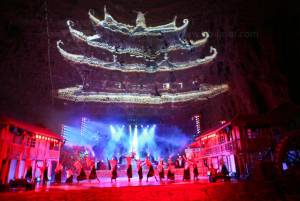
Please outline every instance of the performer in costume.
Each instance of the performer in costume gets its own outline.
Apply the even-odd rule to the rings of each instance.
[[[32,180],[32,168],[31,161],[32,160],[28,159],[26,161],[26,170],[25,179],[29,182],[33,181]]]
[[[111,170],[111,183],[113,180],[113,178],[116,182],[117,174],[117,159],[116,161],[113,157],[113,159],[108,162],[110,162]]]
[[[87,164],[91,169],[91,171],[89,175],[89,180],[97,179],[100,184],[100,181],[98,177],[97,176],[95,164],[93,160],[87,159]]]
[[[142,165],[143,162],[139,159],[137,159],[136,162],[137,167],[138,171],[139,181],[142,181],[143,177],[142,167],[143,163]]]
[[[151,162],[148,157],[147,157],[145,161],[146,164],[149,169],[148,173],[147,174],[147,180],[146,180],[148,183],[148,178],[151,177],[153,177],[154,176],[156,181],[158,181],[155,175],[154,169]]]
[[[40,170],[40,177],[43,184],[46,184],[44,183],[48,182],[48,169],[46,159],[45,161],[44,159],[43,164],[42,166],[38,166],[37,164],[37,168],[41,169]]]
[[[161,160],[163,159],[159,160],[159,162],[157,166],[157,169],[159,173],[159,176],[160,182],[163,178],[164,180],[164,173],[163,160]]]
[[[190,180],[190,165],[188,160],[185,160],[184,166],[185,164],[184,169],[183,180]]]
[[[168,168],[167,179],[170,180],[174,181],[175,179],[174,168],[175,168],[173,163],[170,157],[168,160]]]
[[[87,179],[86,173],[84,171],[82,164],[77,160],[74,164],[75,167],[77,171],[80,171],[79,175],[77,176],[77,180],[78,182],[83,180]]]
[[[73,173],[71,169],[67,169],[66,174],[67,174],[67,178],[65,182],[65,183],[70,184],[74,183],[73,182]]]
[[[130,179],[132,178],[132,164],[131,166],[132,157],[130,156],[126,156],[127,168],[127,174],[128,180],[130,183]]]
[[[194,180],[198,180],[198,174],[199,176],[198,170],[197,163],[194,158],[193,163],[193,168]]]
[[[60,184],[61,182],[62,171],[63,167],[59,161],[58,161],[57,165],[55,169],[55,183],[56,183]]]

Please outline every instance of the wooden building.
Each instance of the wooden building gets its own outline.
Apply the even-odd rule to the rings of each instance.
[[[24,178],[28,166],[31,165],[33,178],[39,179],[41,174],[40,168],[46,162],[48,169],[48,177],[50,179],[57,162],[59,159],[61,147],[63,143],[63,137],[45,128],[30,124],[18,120],[2,117],[0,119],[0,179],[1,183],[6,183],[13,179],[17,179]]]
[[[245,176],[250,174],[259,160],[273,160],[276,138],[273,131],[266,118],[259,116],[239,116],[228,122],[223,122],[215,128],[205,132],[195,139],[195,141],[189,145],[189,146],[185,151],[188,158],[193,158],[197,161],[199,173],[201,175],[207,175],[208,168],[212,167],[219,170],[223,161],[227,168],[232,175]]]

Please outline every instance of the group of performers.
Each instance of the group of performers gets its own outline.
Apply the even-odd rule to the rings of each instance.
[[[148,169],[147,177],[146,179],[147,183],[149,178],[154,177],[157,182],[158,180],[155,174],[154,168],[151,161],[150,160],[148,156],[143,162],[141,159],[135,159],[132,155],[130,156],[126,156],[127,169],[126,171],[128,179],[129,182],[132,177],[132,159],[134,159],[135,160],[138,174],[139,178],[139,181],[142,181],[143,177],[143,166],[146,165]],[[198,175],[199,175],[196,161],[194,160],[187,160],[184,156],[184,165],[183,180],[191,180],[190,171],[191,166],[193,168],[193,172],[194,180],[198,180]],[[170,157],[168,160],[167,166],[168,170],[167,175],[167,180],[174,181],[175,179],[175,166],[172,161]],[[115,180],[116,182],[117,174],[117,161],[114,157],[113,159],[109,160],[109,162],[111,169],[111,181]],[[157,170],[159,178],[160,182],[161,181],[165,178],[164,163],[162,159],[158,162],[157,166]]]
[[[127,168],[126,172],[129,183],[133,175],[132,161],[135,160],[136,164],[139,181],[142,181],[143,177],[143,166],[146,166],[148,170],[146,181],[148,182],[148,178],[154,177],[158,182],[153,165],[149,157],[146,157],[144,161],[140,159],[136,159],[132,154],[125,157],[126,159]],[[90,174],[87,176],[84,170],[83,166],[80,161],[77,161],[73,164],[77,172],[80,172],[76,178],[78,182],[86,179],[91,180],[97,179],[99,183],[100,181],[97,176],[95,164],[93,160],[86,158],[86,163],[90,170]],[[193,170],[194,180],[198,180],[198,172],[197,163],[193,160],[187,160],[185,157],[181,160],[184,168],[183,175],[183,180],[190,180],[191,178],[190,172],[191,166]],[[174,181],[175,179],[175,168],[179,163],[181,166],[181,161],[175,165],[169,157],[167,164],[167,180]],[[111,182],[116,181],[118,176],[117,171],[117,167],[118,161],[114,158],[109,161],[111,172]],[[42,166],[36,166],[40,169],[41,175],[41,181],[45,184],[48,180],[48,167],[46,161],[44,161]],[[62,177],[63,165],[59,162],[58,162],[55,169],[55,176],[54,183],[61,183]],[[156,167],[158,172],[159,180],[162,181],[165,177],[164,160],[160,159]],[[73,172],[71,168],[67,168],[66,171],[66,179],[65,183],[69,184],[73,182]],[[31,162],[27,166],[26,179],[32,179],[32,171]]]
[[[45,184],[45,183],[49,181],[48,176],[48,166],[46,161],[44,160],[41,166],[40,167],[37,163],[36,168],[39,169],[40,173],[40,178],[41,182]],[[32,175],[33,170],[31,162],[31,160],[27,159],[25,163],[26,169],[25,180],[26,178],[27,182],[32,182],[33,180],[33,173]]]

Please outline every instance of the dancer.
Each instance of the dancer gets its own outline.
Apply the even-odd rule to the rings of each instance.
[[[55,177],[54,182],[60,184],[61,182],[62,171],[63,167],[59,161],[58,161],[57,165],[55,169]]]
[[[179,168],[183,168],[184,166],[185,161],[184,160],[184,156],[183,158],[180,154],[176,161],[176,167]]]
[[[44,183],[48,182],[48,168],[46,160],[45,161],[44,159],[43,164],[42,166],[38,166],[38,165],[37,163],[37,168],[41,169],[40,170],[40,177],[43,184],[46,184]]]
[[[148,173],[147,174],[147,178],[146,182],[148,182],[148,178],[151,177],[153,177],[154,176],[156,181],[158,181],[155,175],[154,169],[151,162],[147,156],[145,162],[147,166],[149,169]]]
[[[33,181],[32,180],[32,168],[31,161],[32,160],[28,159],[26,161],[26,170],[25,179],[29,182]]]
[[[77,160],[74,164],[75,167],[78,172],[80,171],[79,175],[77,176],[77,180],[78,182],[83,180],[87,179],[86,173],[84,171],[82,164]]]
[[[184,169],[183,180],[190,180],[190,165],[188,161],[186,159]]]
[[[96,168],[95,166],[95,162],[93,160],[87,159],[87,164],[91,169],[91,171],[89,175],[89,180],[97,179],[100,184],[100,181],[98,177],[97,176]]]
[[[174,165],[170,157],[168,160],[168,168],[167,179],[170,180],[174,181],[175,179],[174,169]]]
[[[111,170],[111,183],[113,180],[114,179],[116,183],[117,173],[117,159],[116,161],[113,157],[113,159],[108,162],[110,162]]]
[[[132,164],[131,166],[132,157],[130,156],[126,156],[127,168],[127,172],[128,182],[130,182],[130,180],[132,177]]]
[[[164,168],[163,161],[164,160],[160,159],[158,164],[157,167],[159,174],[159,178],[161,182],[163,178],[164,180]]]
[[[195,159],[193,161],[193,168],[194,180],[198,180],[198,174],[199,176],[198,170],[197,163]]]
[[[67,177],[66,181],[65,182],[65,183],[70,184],[74,183],[73,182],[73,173],[71,169],[67,169],[66,173]]]
[[[139,159],[137,159],[136,162],[137,167],[138,171],[139,181],[141,182],[143,178],[142,166],[143,164],[142,165],[143,162]]]

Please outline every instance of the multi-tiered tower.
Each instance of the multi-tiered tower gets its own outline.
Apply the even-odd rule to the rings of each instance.
[[[91,9],[88,14],[96,33],[93,35],[87,35],[80,31],[75,29],[75,23],[68,19],[67,24],[76,46],[68,47],[69,51],[62,48],[63,42],[58,40],[57,47],[61,55],[73,65],[78,71],[82,79],[82,84],[77,86],[58,90],[58,98],[79,102],[107,102],[118,103],[151,104],[177,103],[198,100],[205,100],[228,90],[228,85],[224,84],[218,85],[213,85],[190,79],[185,73],[186,69],[197,68],[214,60],[217,54],[217,50],[212,47],[206,48],[208,53],[204,52],[209,36],[208,32],[202,32],[202,39],[195,41],[186,39],[186,32],[189,22],[186,18],[183,21],[183,25],[176,27],[176,16],[173,21],[164,25],[152,27],[146,25],[145,17],[142,12],[138,12],[135,26],[124,24],[116,21],[104,7],[104,20],[99,20]]]

